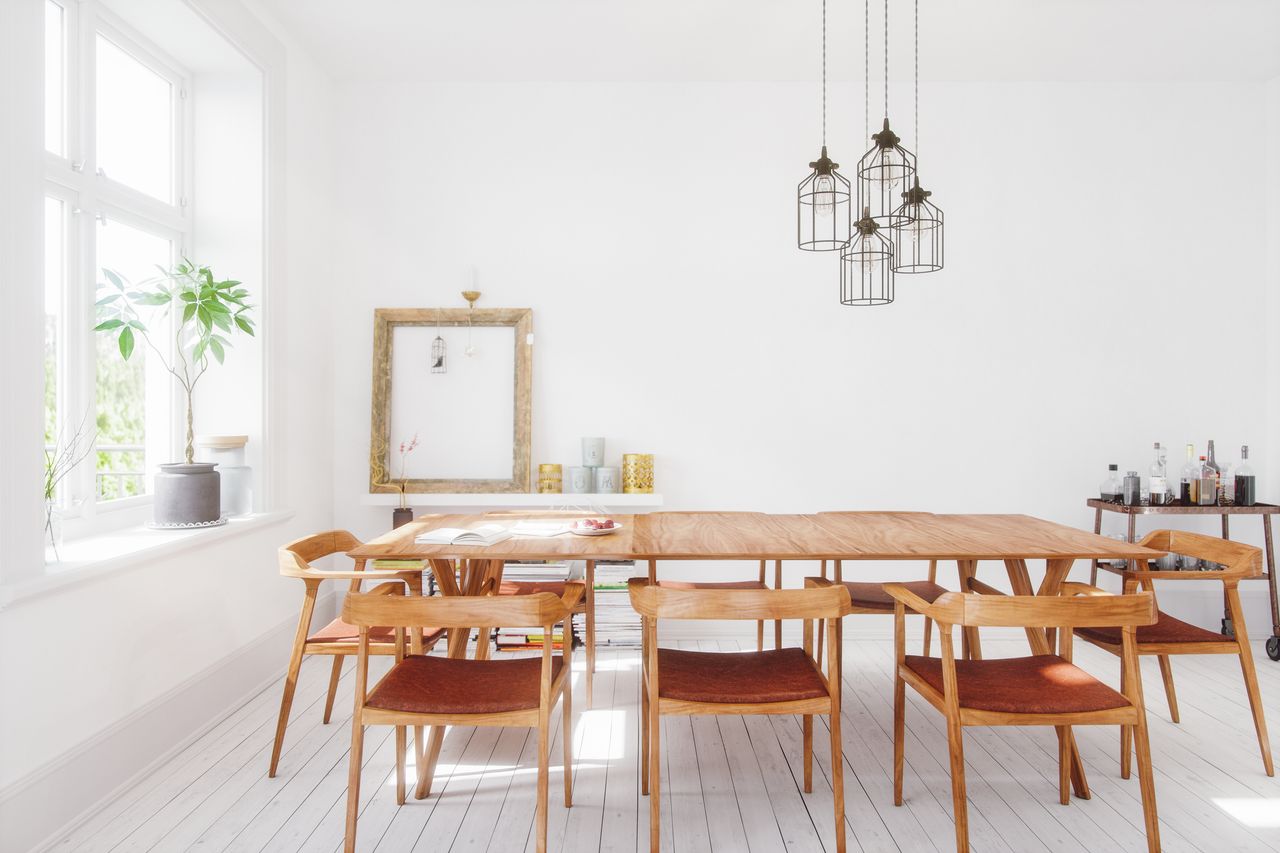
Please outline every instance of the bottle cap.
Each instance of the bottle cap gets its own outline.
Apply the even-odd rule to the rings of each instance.
[[[1113,463],[1108,465],[1108,470],[1113,471],[1117,471],[1118,469],[1118,464]]]
[[[1127,472],[1127,476],[1131,477],[1135,477],[1137,476],[1137,472],[1132,470]]]

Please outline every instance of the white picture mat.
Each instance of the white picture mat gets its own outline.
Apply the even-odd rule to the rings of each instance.
[[[388,460],[390,476],[398,480],[401,476],[399,446],[417,434],[420,446],[408,456],[403,476],[412,479],[511,479],[514,461],[515,327],[463,327],[393,326],[392,331],[390,438]],[[438,334],[446,341],[446,373],[430,373],[432,343]],[[474,353],[467,357],[468,334]]]

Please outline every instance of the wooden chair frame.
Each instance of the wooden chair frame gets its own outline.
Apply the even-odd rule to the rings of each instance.
[[[830,716],[831,759],[837,852],[845,853],[843,758],[840,730],[841,686],[840,619],[849,610],[848,590],[827,580],[808,578],[803,590],[705,589],[668,589],[647,578],[632,578],[628,584],[632,605],[641,616],[643,633],[642,670],[641,790],[650,800],[650,853],[660,852],[660,716],[669,715],[799,714],[803,716],[804,792],[812,793],[813,715]],[[828,691],[827,697],[764,703],[731,703],[686,701],[660,697],[657,633],[659,619],[716,620],[804,620],[804,652],[813,660],[814,622],[826,633],[831,651],[825,673],[813,662]]]
[[[1155,600],[1147,593],[1113,596],[1086,584],[1062,583],[1062,596],[1019,596],[946,593],[930,605],[896,582],[885,587],[895,600],[894,762],[894,803],[901,807],[903,800],[905,713],[905,687],[909,685],[946,717],[957,852],[969,851],[966,791],[962,733],[965,726],[1023,725],[1054,726],[1059,737],[1059,797],[1063,806],[1070,803],[1071,785],[1072,725],[1117,725],[1132,729],[1137,749],[1141,795],[1149,852],[1160,853],[1157,810],[1141,681],[1136,664],[1135,627],[1156,622]],[[1129,663],[1122,667],[1122,693],[1130,704],[1116,709],[1063,713],[1010,713],[960,707],[953,631],[954,627],[1023,627],[1029,631],[1059,627],[1059,655],[1069,663],[1072,659],[1072,628],[1079,626],[1116,626],[1122,626],[1122,659]],[[905,664],[905,616],[909,609],[926,615],[937,623],[942,652],[943,691],[939,691]]]
[[[343,620],[360,628],[350,757],[345,852],[354,853],[359,809],[364,725],[390,725],[396,728],[396,803],[403,805],[406,798],[405,769],[406,727],[430,727],[441,732],[445,726],[504,726],[536,728],[539,734],[536,821],[536,850],[541,853],[546,851],[549,764],[550,714],[557,700],[563,701],[563,731],[564,807],[572,806],[572,643],[563,643],[563,662],[559,673],[552,678],[552,644],[544,644],[541,659],[540,692],[538,708],[491,713],[455,714],[415,713],[366,707],[368,688],[369,627],[396,625],[395,653],[397,665],[405,659],[405,629],[436,625],[455,630],[475,625],[512,624],[541,625],[549,638],[556,625],[568,620],[584,594],[583,584],[569,581],[562,598],[546,592],[519,596],[482,596],[406,597],[396,588],[347,595],[343,608]],[[417,775],[415,799],[427,797],[439,754],[438,747],[415,752]]]
[[[1154,581],[1222,580],[1229,615],[1235,628],[1234,638],[1223,637],[1220,641],[1203,641],[1158,643],[1136,640],[1136,655],[1158,656],[1163,683],[1172,721],[1177,724],[1180,720],[1169,656],[1183,654],[1229,654],[1238,656],[1266,775],[1275,776],[1273,759],[1255,667],[1238,590],[1239,581],[1260,576],[1262,552],[1256,547],[1195,533],[1171,530],[1156,530],[1144,537],[1140,544],[1145,547],[1191,556],[1225,565],[1225,569],[1210,572],[1166,571],[1100,566],[1105,570],[1121,576],[1124,593],[1129,594],[1141,588],[1155,596]],[[1130,776],[1131,735],[1127,728],[1121,732],[1121,771],[1123,779]],[[1082,635],[1083,640],[1115,654],[1121,654],[1121,647]]]
[[[308,655],[331,655],[333,659],[323,718],[324,725],[330,722],[344,656],[356,654],[358,645],[357,641],[309,642],[308,638],[320,587],[327,580],[349,580],[349,592],[359,592],[363,581],[401,582],[412,593],[420,596],[422,591],[422,576],[420,570],[386,571],[360,568],[354,571],[323,571],[311,567],[310,562],[336,554],[344,554],[362,543],[346,530],[331,530],[292,541],[278,550],[278,566],[282,577],[301,579],[305,585],[304,598],[286,675],[269,769],[269,778],[276,775],[300,669],[304,657]],[[378,642],[370,644],[370,654],[395,655],[395,643]],[[416,628],[412,633],[413,654],[422,653],[422,631]]]

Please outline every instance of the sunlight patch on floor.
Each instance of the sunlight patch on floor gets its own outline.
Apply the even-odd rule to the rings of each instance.
[[[1244,826],[1255,828],[1280,828],[1280,798],[1251,797],[1249,798],[1211,798],[1214,804]]]

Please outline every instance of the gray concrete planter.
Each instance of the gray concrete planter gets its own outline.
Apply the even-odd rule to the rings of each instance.
[[[155,476],[154,515],[154,526],[168,528],[215,526],[226,522],[220,511],[220,476],[214,463],[170,463],[160,465],[160,472]]]

